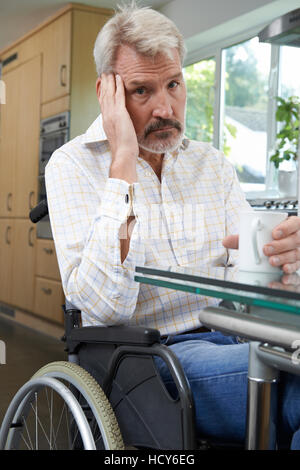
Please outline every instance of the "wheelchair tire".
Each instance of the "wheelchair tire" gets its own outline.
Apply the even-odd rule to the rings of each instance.
[[[70,394],[77,403],[84,420],[88,410],[97,426],[97,440],[101,439],[102,448],[112,450],[123,450],[124,446],[119,427],[113,411],[110,404],[100,386],[89,373],[76,364],[68,362],[61,361],[48,364],[35,373],[30,382],[34,385],[36,381],[51,380],[59,382],[63,388],[68,386],[67,391],[68,395],[62,396],[66,404],[69,399]],[[20,441],[20,430],[18,426],[22,420],[21,432],[24,430],[23,440],[28,441],[28,433],[26,421],[22,418],[21,413],[24,409],[26,413],[26,419],[32,408],[34,413],[34,406],[32,402],[37,400],[35,386],[33,392],[27,394],[22,403],[17,405],[14,411],[9,414],[13,416],[10,425],[13,423],[12,437],[7,439],[5,448],[18,448]],[[63,448],[92,448],[85,445],[82,435],[90,433],[93,440],[95,435],[95,430],[90,429],[87,419],[82,432],[77,432],[79,427],[78,422],[78,409],[77,412],[72,414],[71,421],[68,414],[67,423],[68,433],[71,426],[72,439],[69,439],[63,443]],[[39,418],[35,420],[39,423],[34,426],[41,428],[43,433],[46,434],[45,429],[49,428],[49,416],[45,422],[45,426]],[[80,405],[77,400],[78,395],[85,403]],[[47,396],[47,404],[44,408],[48,407],[50,410],[49,397]],[[61,428],[61,421],[65,421],[61,417],[57,427]],[[52,412],[52,403],[53,399],[51,394],[51,414]],[[96,439],[95,440],[93,448],[97,448]],[[76,428],[76,438],[73,438],[75,432]],[[60,447],[59,445],[55,445],[54,448]],[[53,440],[51,430],[51,436],[50,440]],[[81,412],[86,408],[85,413]],[[56,433],[61,432],[60,428]],[[18,410],[20,405],[21,412]],[[49,444],[49,436],[47,440]],[[72,441],[72,445],[68,444]]]

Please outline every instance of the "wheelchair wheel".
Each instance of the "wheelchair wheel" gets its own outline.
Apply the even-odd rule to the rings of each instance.
[[[114,414],[109,402],[101,388],[91,375],[79,366],[68,362],[54,362],[43,367],[34,375],[30,381],[21,388],[14,398],[8,409],[2,424],[0,435],[0,449],[75,449],[103,449],[120,450],[124,449],[122,437]]]

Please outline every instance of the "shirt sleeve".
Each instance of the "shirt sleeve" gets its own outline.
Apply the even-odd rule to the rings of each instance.
[[[242,211],[251,211],[252,209],[250,205],[247,201],[244,193],[239,183],[235,169],[231,163],[224,157],[224,169],[223,173],[224,177],[224,188],[226,219],[225,236],[239,234],[239,225],[240,215]],[[237,265],[238,261],[238,250],[229,250],[228,256],[227,265]]]
[[[100,324],[104,325],[125,324],[133,315],[136,305],[140,284],[134,281],[135,265],[144,265],[145,257],[144,248],[139,237],[135,236],[140,222],[137,203],[139,183],[129,184],[123,180],[108,178],[102,190],[93,187],[84,172],[67,154],[58,150],[52,156],[46,168],[46,186],[50,220],[64,292],[68,301],[81,310],[84,324]],[[120,228],[130,214],[136,215],[136,222],[131,236],[129,252],[122,264],[120,256]]]

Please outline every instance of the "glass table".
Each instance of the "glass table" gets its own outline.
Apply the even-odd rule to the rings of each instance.
[[[243,272],[236,267],[209,267],[201,269],[175,266],[165,268],[146,266],[147,267],[136,266],[135,278],[137,282],[188,292],[195,295],[205,296],[212,305],[199,310],[199,321],[207,328],[238,336],[240,340],[249,342],[248,395],[246,449],[276,449],[276,407],[278,377],[281,370],[300,375],[300,277],[297,273],[289,275],[280,272],[271,274]]]

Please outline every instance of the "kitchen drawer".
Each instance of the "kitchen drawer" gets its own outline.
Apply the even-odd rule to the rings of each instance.
[[[64,303],[64,297],[62,287],[60,282],[55,281],[47,279],[36,277],[35,294],[35,305],[34,309],[35,313],[46,318],[56,322],[63,323],[63,315],[62,306]]]
[[[53,240],[49,240],[37,239],[36,268],[36,276],[44,277],[60,281],[60,276],[54,244]]]

